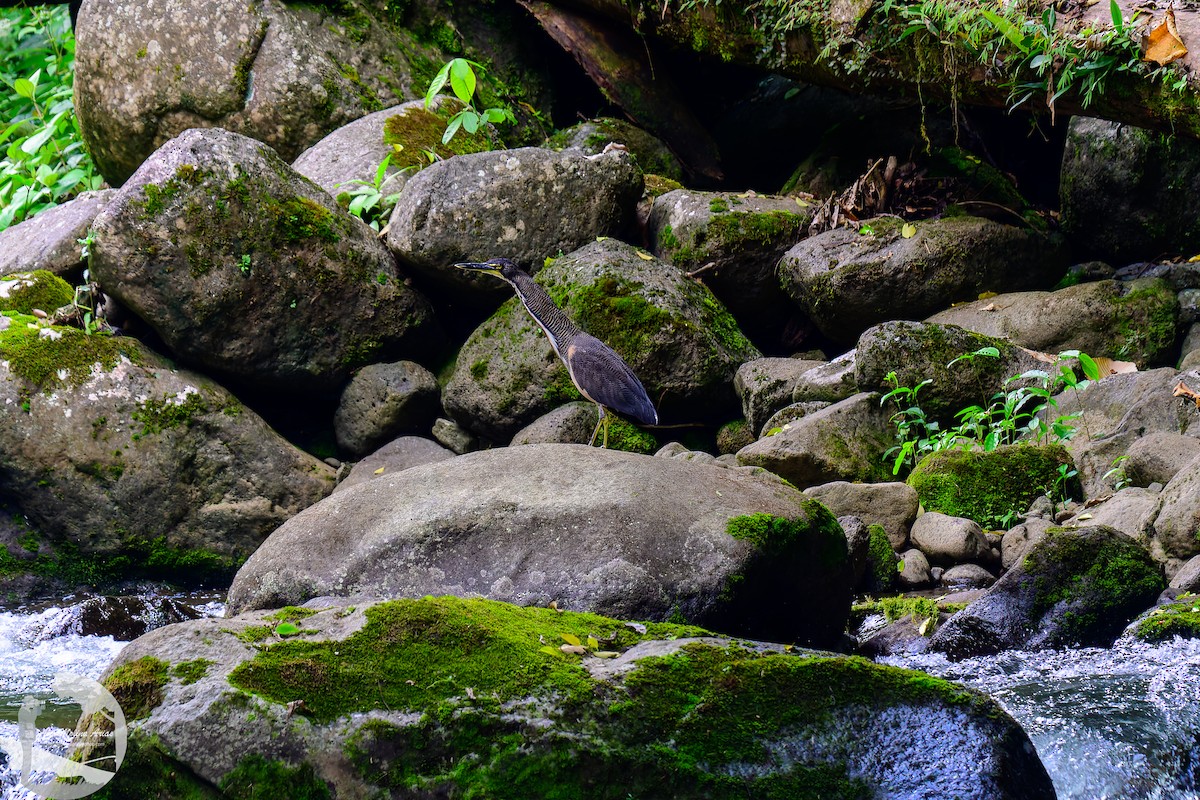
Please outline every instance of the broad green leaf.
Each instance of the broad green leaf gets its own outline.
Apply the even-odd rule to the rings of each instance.
[[[496,108],[489,108],[484,113],[484,117],[486,121],[493,124],[503,122],[508,117],[508,113],[504,109]]]
[[[374,183],[376,187],[381,185],[385,176],[392,155],[390,152],[381,162],[377,168]]]
[[[1123,29],[1123,16],[1117,0],[1110,0],[1110,10],[1114,28],[1117,32],[1121,32]]]
[[[278,635],[282,637],[290,636],[298,634],[301,630],[294,623],[288,622],[283,622],[276,627],[275,632]]]
[[[13,89],[18,95],[27,99],[32,100],[34,97],[36,87],[29,79],[23,78],[18,78],[13,84]]]
[[[566,642],[571,645],[576,646],[581,646],[581,641],[578,637],[573,634],[561,634],[561,638]]]
[[[1088,380],[1093,381],[1099,380],[1101,376],[1099,368],[1095,360],[1085,353],[1079,353],[1078,359],[1085,375]]]
[[[450,61],[450,80],[452,89],[457,97],[464,103],[469,105],[474,95],[476,87],[476,76],[470,64],[466,59],[457,58]]]
[[[463,128],[470,134],[474,134],[478,129],[480,123],[480,119],[479,115],[469,111],[465,111],[462,118]]]

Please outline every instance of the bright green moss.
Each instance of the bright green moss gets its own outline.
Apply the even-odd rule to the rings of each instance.
[[[171,202],[187,188],[196,186],[203,182],[210,173],[189,164],[184,164],[177,169],[174,175],[161,184],[147,183],[141,188],[144,199],[133,201],[133,205],[141,205],[141,217],[146,220],[162,213]]]
[[[589,614],[559,613],[550,609],[521,608],[488,601],[445,597],[387,602],[368,609],[366,627],[341,642],[288,641],[276,643],[233,671],[231,684],[279,703],[304,698],[308,712],[318,720],[330,720],[347,713],[380,708],[395,710],[432,711],[449,698],[462,697],[469,686],[476,696],[502,702],[541,690],[562,695],[567,703],[585,699],[593,683],[575,658],[541,652],[544,643],[563,643],[562,634],[572,634],[584,641],[590,635],[612,649],[624,649],[643,637],[620,622]],[[645,637],[705,635],[702,630],[649,622]]]
[[[66,327],[29,327],[37,324],[35,318],[22,315],[10,315],[11,322],[7,330],[0,331],[0,358],[8,361],[13,374],[44,391],[60,385],[78,386],[91,376],[93,368],[97,365],[105,372],[116,368],[122,356],[134,363],[141,362],[140,347],[134,339],[102,335],[89,335],[78,329]],[[52,330],[56,336],[41,336],[41,330]]]
[[[565,367],[556,366],[543,389],[543,397],[545,401],[556,406],[571,402],[580,401],[584,399],[571,380]]]
[[[878,593],[888,591],[894,585],[897,575],[896,565],[897,557],[884,528],[877,524],[868,525],[868,538],[867,565],[871,575],[870,591]]]
[[[631,423],[610,413],[609,418],[608,445],[609,449],[642,454],[653,454],[659,446],[657,439],[651,434],[642,430]]]
[[[74,290],[65,280],[45,270],[37,270],[30,273],[21,273],[0,277],[0,310],[29,315],[35,308],[50,314],[62,306],[69,305],[74,300]]]
[[[302,196],[295,196],[283,201],[275,207],[278,236],[286,243],[291,244],[314,238],[330,243],[336,242],[341,238],[332,225],[332,212],[320,203]]]
[[[848,556],[844,533],[836,519],[826,507],[817,501],[807,498],[801,501],[803,516],[792,519],[764,513],[737,516],[729,519],[725,530],[733,538],[750,542],[760,551],[770,557],[784,556],[796,550],[802,542],[811,540],[817,543],[816,557],[823,566],[834,567],[843,564]]]
[[[149,399],[143,402],[131,415],[133,420],[142,424],[142,429],[139,436],[153,435],[183,426],[189,426],[196,417],[209,413],[211,407],[200,392],[188,392],[182,398],[166,394],[161,400]]]
[[[1157,607],[1138,623],[1135,634],[1141,639],[1151,642],[1158,642],[1178,636],[1190,639],[1200,638],[1200,598],[1189,593],[1176,598],[1177,602],[1167,604]]]
[[[295,622],[318,613],[314,610],[300,606],[286,606],[265,618],[266,619],[278,622]]]
[[[999,529],[1008,527],[1038,496],[1055,491],[1065,491],[1068,496],[1078,496],[1078,482],[1073,480],[1064,487],[1058,487],[1060,464],[1072,464],[1070,456],[1061,445],[1035,446],[1028,443],[997,448],[991,452],[944,450],[927,455],[914,469],[906,481],[917,491],[922,505],[926,510],[974,520],[984,528]]]
[[[1173,349],[1177,337],[1178,311],[1177,295],[1166,281],[1156,279],[1137,283],[1136,288],[1115,299],[1118,341],[1113,343],[1115,358],[1126,358],[1136,361],[1143,367],[1149,363],[1156,363]]]
[[[650,349],[656,336],[663,330],[671,330],[677,323],[670,313],[647,301],[641,294],[643,284],[606,274],[590,285],[576,287],[568,294],[564,287],[547,287],[556,303],[565,308],[579,327],[605,342],[625,358],[629,359]]]
[[[104,679],[103,684],[118,702],[127,720],[131,721],[145,718],[163,701],[163,689],[167,683],[170,665],[163,661],[150,656],[145,656],[135,661],[129,662],[118,667]]]
[[[905,617],[911,616],[915,624],[919,624],[926,620],[937,620],[940,609],[936,601],[929,598],[921,598],[892,597],[879,600],[879,607],[888,622],[894,622]]]
[[[271,638],[274,634],[274,626],[266,625],[261,626],[249,626],[239,631],[235,634],[236,638],[248,644],[257,644]]]
[[[389,146],[402,145],[402,150],[393,151],[390,165],[398,168],[412,167],[420,169],[431,163],[425,152],[431,152],[441,159],[463,154],[483,152],[491,148],[483,128],[472,134],[461,128],[448,143],[443,143],[442,138],[449,120],[462,106],[458,101],[445,97],[436,109],[411,108],[401,111],[387,119],[384,125],[383,142]]]
[[[208,669],[214,662],[208,659],[199,658],[178,663],[171,668],[171,675],[179,679],[183,685],[189,685],[197,682],[207,674]]]

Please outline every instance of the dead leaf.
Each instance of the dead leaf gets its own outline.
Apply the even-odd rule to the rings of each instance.
[[[386,467],[381,467],[376,470],[375,470],[373,474],[378,475],[383,474],[385,471]]]
[[[987,305],[982,307],[978,310],[982,312],[988,312],[995,311],[996,307],[994,303],[988,303]]]
[[[1138,369],[1135,363],[1131,362],[1113,360],[1105,357],[1096,357],[1093,359],[1096,364],[1102,378],[1111,375],[1137,372]]]
[[[593,655],[598,658],[610,659],[618,657],[620,653],[613,651],[596,651]]]
[[[1181,58],[1187,54],[1188,50],[1179,36],[1175,21],[1173,10],[1168,7],[1163,21],[1149,32],[1144,42],[1144,49],[1143,60],[1152,62],[1160,66],[1168,64]]]
[[[1198,409],[1200,409],[1200,394],[1193,390],[1180,380],[1173,390],[1173,396],[1178,397],[1184,397],[1194,401]]]
[[[916,232],[916,226],[910,223],[905,223],[901,229],[901,234],[903,238],[912,238]]]
[[[587,649],[583,646],[567,644],[564,644],[559,647],[560,651],[567,654],[584,655],[587,653]]]
[[[653,256],[641,250],[635,251],[638,256],[644,260],[654,260]]]

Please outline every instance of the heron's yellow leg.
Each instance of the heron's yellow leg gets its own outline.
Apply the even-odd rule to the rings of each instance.
[[[605,425],[605,446],[606,448],[607,434],[607,425],[605,424],[607,421],[603,407],[597,404],[598,414],[598,419],[597,424],[589,441],[588,446],[593,446],[596,438],[600,431],[602,425]]]

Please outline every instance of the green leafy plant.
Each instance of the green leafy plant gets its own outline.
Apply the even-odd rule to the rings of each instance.
[[[921,407],[917,398],[919,391],[931,382],[928,378],[913,387],[900,386],[896,372],[889,372],[884,380],[894,388],[881,397],[881,406],[890,401],[897,406],[890,420],[896,429],[897,444],[884,453],[884,460],[892,460],[893,474],[910,469],[929,453],[952,448],[992,451],[1000,446],[1028,440],[1040,445],[1069,440],[1075,433],[1079,414],[1058,414],[1058,394],[1066,390],[1081,391],[1100,377],[1098,365],[1086,354],[1071,350],[1060,353],[1055,363],[1058,372],[1036,369],[1007,378],[1002,390],[993,395],[987,406],[971,405],[955,413],[957,425],[943,430]],[[985,347],[952,359],[947,366],[981,357],[997,358],[1001,355],[996,347]],[[1074,364],[1078,364],[1085,376],[1081,381],[1075,373]]]
[[[0,118],[6,121],[0,131],[3,158],[0,162],[0,230],[46,209],[62,203],[84,190],[99,188],[103,182],[84,146],[77,125],[73,102],[73,79],[74,41],[66,7],[0,10],[0,80],[10,91],[0,93]]]
[[[454,58],[445,64],[430,83],[425,96],[425,108],[429,108],[435,96],[449,83],[454,95],[466,106],[450,118],[441,142],[447,144],[461,128],[472,134],[489,124],[515,121],[512,113],[508,108],[494,107],[479,111],[473,105],[478,81],[475,70],[483,71],[483,67],[478,63],[461,58]]]
[[[361,219],[378,233],[390,217],[399,196],[399,192],[383,195],[383,187],[389,177],[387,171],[391,158],[390,153],[379,163],[372,181],[357,179],[338,184],[338,188],[349,186],[354,187],[347,191],[339,192],[337,199],[339,203],[347,207],[348,212]]]
[[[1125,469],[1124,464],[1128,460],[1128,455],[1121,455],[1114,459],[1109,470],[1103,475],[1103,480],[1107,481],[1112,478],[1113,491],[1119,491],[1131,485],[1132,481]]]

